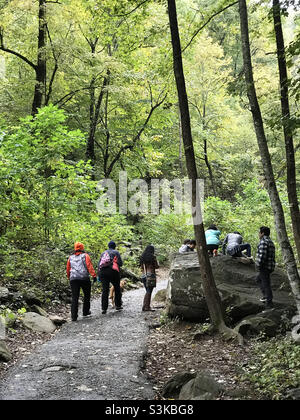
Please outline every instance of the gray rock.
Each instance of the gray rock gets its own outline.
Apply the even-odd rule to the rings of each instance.
[[[5,287],[0,287],[0,303],[3,303],[7,301],[8,299],[9,301],[10,294],[9,290]]]
[[[55,315],[51,315],[50,317],[49,315],[49,319],[57,326],[60,326],[66,323],[67,321],[67,320],[61,317]]]
[[[250,335],[255,335],[263,333],[268,337],[274,337],[277,333],[280,326],[270,319],[262,317],[258,315],[254,315],[256,316],[251,316],[247,317],[238,324],[234,329],[243,336]]]
[[[27,312],[22,319],[22,321],[23,325],[29,329],[36,332],[52,333],[55,331],[56,327],[53,322],[49,319],[38,314],[33,312]]]
[[[0,341],[0,361],[8,362],[9,361],[12,359],[12,355],[9,350],[4,341]]]
[[[34,305],[40,306],[42,305],[42,301],[40,297],[38,296],[34,290],[27,290],[23,293],[23,297],[26,303],[31,306]]]
[[[296,388],[296,389],[289,390],[286,395],[287,399],[292,400],[300,400],[300,388]]]
[[[192,379],[183,386],[180,393],[179,398],[181,400],[190,400],[195,399],[199,400],[214,399],[219,396],[220,393],[224,390],[222,386],[213,378],[209,374],[205,372],[199,372],[194,379]]]
[[[250,315],[254,315],[262,311],[264,307],[260,301],[261,293],[255,280],[257,275],[254,265],[243,264],[239,259],[234,259],[229,256],[220,256],[215,258],[210,259],[214,277],[226,312],[235,323]],[[196,253],[188,253],[186,254],[175,254],[171,267],[167,293],[167,312],[169,316],[182,318],[189,321],[204,322],[209,318],[209,314],[206,302],[204,296],[201,283],[201,277],[198,257]],[[289,283],[286,275],[284,271],[277,268],[271,277],[274,296],[274,304],[276,308],[283,309],[291,316],[296,310],[294,299],[291,297]]]
[[[196,377],[196,373],[186,372],[182,372],[173,376],[164,386],[162,390],[162,396],[166,398],[172,397],[176,397],[178,396],[180,392],[182,387],[188,382]]]
[[[153,299],[154,302],[162,302],[162,303],[166,301],[167,295],[167,289],[163,289],[159,291],[155,294],[155,295]]]
[[[47,317],[48,317],[48,314],[44,309],[37,305],[33,305],[31,308],[31,311],[36,313],[42,316]]]

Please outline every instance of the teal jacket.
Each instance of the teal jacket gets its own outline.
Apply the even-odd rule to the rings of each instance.
[[[221,232],[218,230],[214,230],[210,229],[205,232],[206,241],[207,245],[217,245],[221,244],[220,238]]]

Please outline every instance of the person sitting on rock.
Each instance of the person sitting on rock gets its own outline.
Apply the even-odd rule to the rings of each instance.
[[[220,241],[220,237],[221,233],[218,229],[215,224],[213,224],[206,230],[205,234],[208,252],[210,256],[217,255],[218,250],[219,246],[222,242]]]
[[[248,258],[251,258],[251,245],[248,243],[243,243],[243,238],[241,234],[236,231],[228,234],[225,239],[223,243],[223,254],[225,255],[229,255],[233,257],[242,257],[244,256],[242,252],[246,250],[246,254]]]
[[[196,240],[190,240],[190,242],[188,246],[189,247],[189,251],[187,252],[193,252],[195,250],[196,246]]]
[[[185,239],[182,246],[180,247],[178,252],[181,254],[186,253],[184,252],[189,252],[190,250],[189,245],[190,243],[190,239]]]

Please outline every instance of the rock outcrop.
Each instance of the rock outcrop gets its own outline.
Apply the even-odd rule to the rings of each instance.
[[[256,282],[256,273],[254,264],[243,264],[239,258],[235,259],[229,256],[220,256],[210,259],[215,280],[226,312],[233,324],[238,323],[246,317],[257,314],[263,311],[264,305],[260,302],[261,294],[260,290]],[[176,254],[171,265],[167,295],[167,312],[170,317],[178,317],[189,321],[204,322],[209,318],[209,314],[202,288],[200,271],[197,253],[189,253],[185,254]],[[284,312],[292,317],[296,310],[295,302],[291,294],[287,277],[283,270],[276,268],[271,277],[274,296],[274,305],[276,314],[271,316],[280,322],[281,316]],[[276,329],[272,323],[276,321],[272,318],[270,322],[256,319],[256,323],[260,322],[268,331]],[[246,329],[246,325],[240,327]]]
[[[54,324],[51,320],[36,313],[32,312],[27,312],[29,313],[25,313],[22,319],[22,322],[24,326],[33,331],[51,334],[52,333],[56,330],[56,326]]]

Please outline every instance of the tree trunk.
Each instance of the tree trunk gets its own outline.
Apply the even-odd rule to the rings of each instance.
[[[212,188],[214,196],[214,197],[218,197],[217,196],[216,188],[213,175],[212,168],[209,161],[208,156],[208,145],[207,140],[208,139],[204,138],[203,149],[204,153],[204,157],[205,163],[207,167]],[[203,122],[202,124],[204,133],[205,135],[206,127],[206,121],[205,123],[206,117],[206,107],[204,103],[203,108],[203,114],[202,118]]]
[[[239,4],[241,31],[242,44],[245,75],[248,96],[254,123],[255,130],[261,158],[265,177],[267,182],[267,187],[274,215],[277,234],[282,253],[286,267],[290,284],[296,303],[299,315],[300,313],[300,281],[294,254],[288,238],[285,221],[284,213],[276,185],[272,164],[266,137],[260,108],[257,97],[254,83],[252,63],[250,48],[248,22],[248,16],[246,0],[239,0]]]
[[[42,107],[45,100],[47,87],[46,86],[46,54],[47,32],[46,9],[46,0],[39,0],[39,17],[38,15],[39,22],[38,45],[38,56],[37,65],[35,69],[36,73],[36,80],[34,96],[32,107],[32,116],[37,115],[38,109]]]
[[[285,51],[284,39],[281,20],[281,9],[279,0],[273,0],[273,12],[274,28],[276,37],[277,53],[280,81],[281,102],[282,118],[286,151],[287,171],[287,185],[289,204],[293,230],[299,261],[300,261],[300,217],[299,204],[297,194],[296,175],[295,158],[295,154],[293,136],[293,131],[291,126],[290,115],[288,80]]]
[[[191,129],[189,108],[182,61],[181,46],[178,26],[176,6],[175,0],[168,0],[168,10],[172,41],[174,66],[174,71],[178,94],[182,128],[182,135],[186,159],[186,163],[189,179],[193,181],[192,198],[192,203],[193,209],[200,206],[200,202],[197,198],[196,189],[196,185],[198,177],[195,159],[194,149]],[[227,333],[232,332],[226,326],[224,320],[224,315],[220,297],[214,280],[207,250],[203,222],[195,221],[195,212],[193,212],[194,226],[195,236],[197,244],[197,249],[201,273],[202,284],[212,323],[214,327],[223,333]]]

